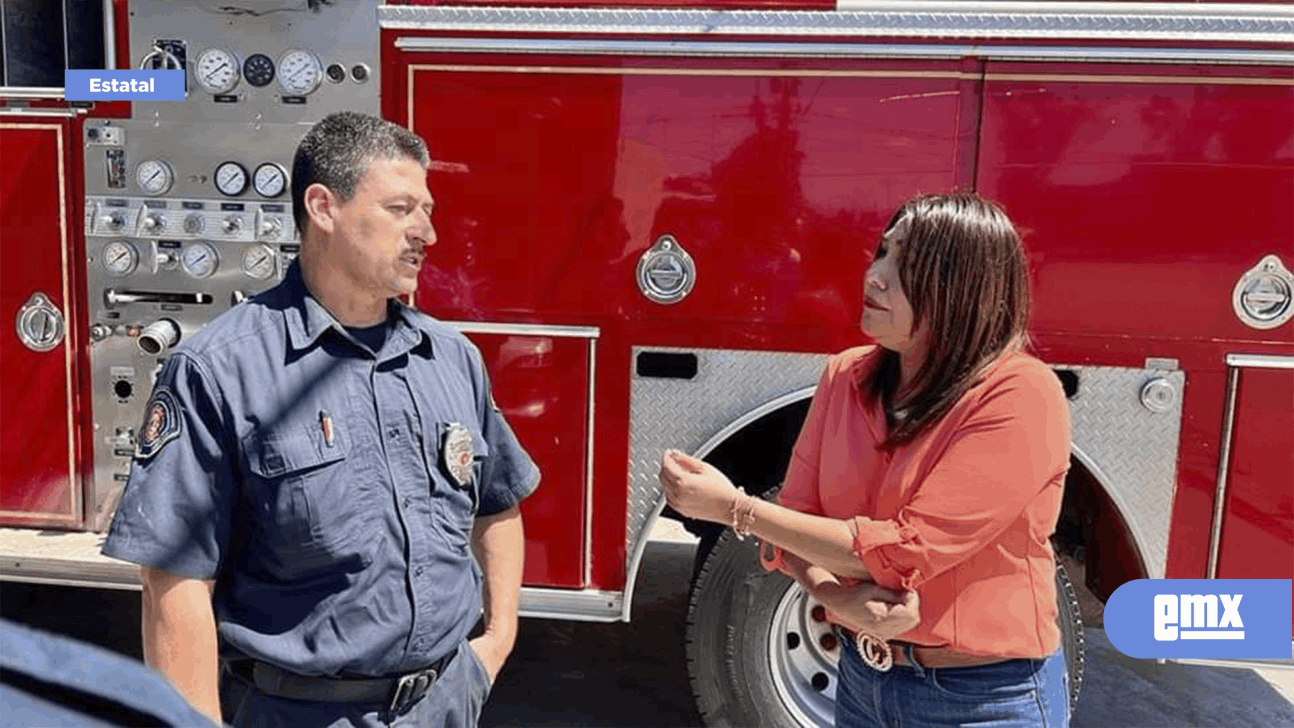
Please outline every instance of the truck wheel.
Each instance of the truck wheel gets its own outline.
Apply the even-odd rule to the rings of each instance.
[[[842,646],[826,620],[824,610],[789,578],[764,571],[758,562],[756,539],[737,540],[731,530],[725,530],[706,556],[692,585],[686,624],[686,649],[690,682],[699,712],[708,726],[790,728],[833,725],[838,660]],[[1059,621],[1070,674],[1071,706],[1076,703],[1084,662],[1082,624],[1073,587],[1060,566],[1056,576],[1060,610]]]
[[[1076,710],[1085,667],[1085,643],[1084,628],[1078,598],[1073,584],[1063,566],[1057,562],[1055,578],[1059,611],[1057,619],[1061,632],[1061,643],[1066,659],[1069,680],[1071,713]]]

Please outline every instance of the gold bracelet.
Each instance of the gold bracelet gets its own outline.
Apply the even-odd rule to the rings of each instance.
[[[756,498],[751,495],[746,495],[746,510],[739,523],[734,523],[734,530],[739,539],[744,539],[745,535],[749,535],[755,521],[754,511],[756,504]]]
[[[738,540],[744,540],[745,534],[741,528],[739,513],[739,508],[742,501],[743,497],[748,497],[741,488],[736,488],[736,494],[729,509],[729,513],[732,526]]]
[[[893,665],[893,656],[892,649],[888,642],[873,634],[861,631],[855,631],[855,646],[860,656],[868,666],[880,672],[885,672],[891,669]]]

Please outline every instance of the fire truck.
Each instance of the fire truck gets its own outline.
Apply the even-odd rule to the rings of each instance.
[[[573,620],[628,621],[648,539],[660,519],[677,518],[699,540],[684,637],[699,711],[710,725],[830,725],[839,646],[816,605],[788,580],[759,569],[751,542],[669,511],[655,478],[662,449],[675,446],[716,463],[751,493],[774,494],[827,355],[858,343],[862,277],[890,211],[914,193],[972,189],[1001,203],[1022,230],[1034,276],[1032,347],[1064,384],[1073,424],[1072,463],[1055,545],[1071,572],[1057,571],[1066,654],[1077,690],[1084,656],[1080,595],[1103,599],[1132,578],[1294,578],[1294,11],[1286,4],[808,0],[478,0],[396,3],[350,0],[110,0],[82,3],[4,2],[0,110],[0,369],[0,578],[100,588],[138,588],[137,570],[96,553],[126,479],[154,374],[171,350],[219,314],[278,281],[298,250],[287,183],[294,147],[313,121],[347,108],[382,115],[427,139],[439,242],[426,261],[413,304],[468,334],[489,363],[497,402],[544,473],[541,489],[522,506],[527,529],[522,615]],[[184,101],[71,103],[61,96],[65,68],[183,68],[187,87]]]

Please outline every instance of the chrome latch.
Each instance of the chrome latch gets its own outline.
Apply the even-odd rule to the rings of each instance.
[[[641,293],[648,299],[660,304],[672,304],[683,300],[692,290],[696,277],[695,265],[691,257],[672,235],[663,235],[640,257],[636,271],[636,278]]]
[[[38,292],[33,294],[19,310],[16,321],[17,334],[21,342],[28,348],[37,352],[47,352],[57,347],[63,340],[65,333],[65,325],[63,313],[52,304],[44,294]]]
[[[1252,328],[1266,330],[1280,326],[1294,317],[1294,275],[1286,269],[1277,255],[1273,254],[1264,257],[1256,266],[1245,273],[1235,285],[1232,296],[1233,310],[1241,321]]]

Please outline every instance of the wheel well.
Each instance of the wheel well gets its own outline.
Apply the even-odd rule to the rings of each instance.
[[[1094,475],[1076,459],[1072,459],[1066,479],[1065,493],[1053,542],[1059,555],[1070,558],[1084,565],[1083,586],[1103,602],[1121,585],[1131,580],[1148,577],[1148,570],[1134,544],[1132,533],[1118,508]]]

